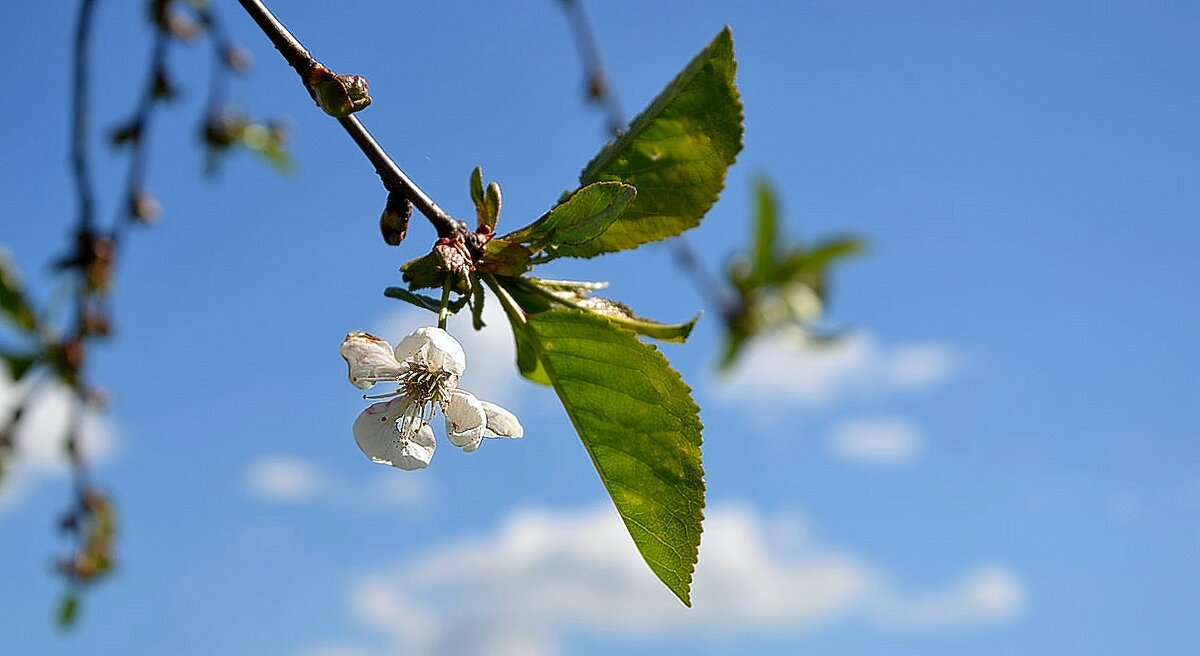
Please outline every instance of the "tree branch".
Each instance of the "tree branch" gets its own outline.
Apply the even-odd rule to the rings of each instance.
[[[403,172],[356,117],[352,115],[336,119],[375,168],[385,188],[390,192],[402,194],[431,222],[440,237],[447,237],[457,232],[465,234],[468,230],[466,224],[453,218],[441,208]],[[299,75],[306,89],[313,95],[309,82],[311,73],[318,68],[324,68],[286,27],[277,19],[261,0],[238,0],[240,4],[264,33],[287,62]]]

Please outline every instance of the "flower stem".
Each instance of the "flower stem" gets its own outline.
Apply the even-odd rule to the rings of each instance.
[[[438,328],[445,330],[449,314],[449,310],[448,306],[450,293],[452,284],[452,280],[451,276],[447,275],[444,282],[442,292],[438,317]]]

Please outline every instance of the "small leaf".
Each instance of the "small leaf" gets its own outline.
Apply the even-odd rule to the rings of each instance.
[[[441,288],[446,273],[441,269],[440,262],[436,254],[430,252],[421,257],[411,260],[400,267],[403,279],[409,286],[410,290],[433,288]]]
[[[7,367],[11,380],[15,382],[20,381],[25,375],[40,359],[39,354],[32,354],[8,352],[0,352],[0,359],[4,362]]]
[[[440,311],[440,301],[431,297],[415,293],[405,289],[396,287],[389,287],[384,290],[384,295],[388,297],[404,301],[420,308],[436,313]]]
[[[604,317],[640,335],[663,341],[684,342],[690,334],[699,318],[700,313],[687,322],[679,324],[666,324],[638,317],[627,305],[607,298],[590,296],[591,288],[595,288],[595,284],[573,283],[566,281],[544,281],[534,278],[503,279],[502,283],[526,312],[531,314],[546,311],[556,307],[569,307]]]
[[[71,629],[78,617],[79,603],[78,593],[73,590],[64,594],[59,603],[56,614],[56,618],[57,624],[60,629]]]
[[[770,279],[772,270],[776,267],[775,256],[776,246],[778,239],[777,216],[777,203],[773,189],[767,180],[761,178],[755,183],[756,206],[754,230],[754,238],[751,261],[751,275],[760,280]]]
[[[16,270],[4,255],[0,252],[0,311],[5,317],[19,328],[27,332],[35,330],[36,325],[36,317],[24,293]]]
[[[704,501],[704,484],[700,450],[702,425],[689,388],[655,347],[641,342],[635,334],[603,318],[574,310],[555,310],[530,316],[524,329],[640,553],[655,574],[686,604],[690,606],[690,587],[700,540]]]
[[[781,280],[792,279],[799,275],[806,274],[823,274],[828,267],[838,260],[860,254],[865,248],[865,242],[861,239],[853,237],[843,237],[830,239],[820,243],[810,249],[802,250],[793,253],[780,264],[778,276]]]
[[[536,351],[526,331],[525,322],[525,311],[520,307],[513,307],[511,303],[502,300],[501,305],[509,321],[514,339],[518,369],[524,378],[539,384],[549,386],[551,382],[537,355]],[[510,293],[503,279],[496,279],[500,284],[500,288],[492,287],[497,294],[510,294],[509,298],[515,298]]]
[[[477,211],[480,221],[483,219],[484,195],[484,191],[482,181],[482,167],[476,166],[471,173],[469,183],[470,191],[470,195]]]
[[[478,331],[483,329],[486,325],[483,319],[483,312],[485,300],[483,285],[477,276],[472,276],[471,306],[472,312],[472,323],[474,330]]]
[[[578,245],[594,239],[606,230],[621,214],[636,196],[636,188],[619,182],[599,182],[581,188],[534,223],[504,237],[509,240],[529,243],[535,250],[544,248],[551,249],[560,245]]]
[[[628,130],[604,147],[580,175],[581,185],[610,180],[622,181],[637,188],[637,197],[620,217],[603,234],[583,244],[559,248],[559,255],[588,258],[606,252],[618,251],[674,236],[698,225],[724,187],[725,173],[742,147],[742,108],[734,81],[736,66],[730,29],[726,28],[713,39],[630,125]]]
[[[440,312],[440,301],[431,297],[414,293],[406,289],[395,287],[387,287],[384,292],[385,296],[407,302],[417,307],[436,313]],[[447,304],[448,310],[453,314],[461,310],[466,304],[469,296],[464,295]]]
[[[484,253],[478,265],[480,271],[508,277],[519,276],[529,270],[530,266],[531,251],[523,245],[497,238],[489,240],[484,249]]]
[[[487,186],[484,197],[484,206],[487,213],[485,220],[482,224],[494,229],[498,222],[499,216],[502,210],[502,196],[500,187],[497,182],[493,181]]]

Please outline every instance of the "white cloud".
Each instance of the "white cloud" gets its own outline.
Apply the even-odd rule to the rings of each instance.
[[[934,628],[953,625],[971,625],[1005,620],[1016,615],[1023,608],[1025,595],[1021,582],[1010,570],[998,565],[984,565],[970,572],[962,581],[948,589],[904,600],[894,599],[883,604],[877,620],[881,625],[899,628]]]
[[[764,340],[751,344],[738,367],[724,383],[725,393],[743,400],[766,402],[795,401],[811,405],[825,405],[846,396],[931,386],[948,378],[958,366],[959,357],[955,348],[934,342],[883,346],[871,334],[859,332],[848,335],[832,345],[804,347],[782,339]]]
[[[375,465],[368,465],[373,475],[366,479],[339,476],[325,469],[315,462],[287,454],[273,454],[260,457],[247,465],[244,475],[244,482],[247,493],[260,501],[286,503],[318,502],[341,508],[357,508],[411,506],[424,501],[428,495],[429,477],[426,473],[403,472]]]
[[[64,454],[64,446],[73,410],[73,395],[68,389],[55,382],[41,387],[29,401],[20,423],[14,435],[14,452],[0,484],[0,513],[17,506],[29,491],[43,479],[65,477],[70,469]],[[100,466],[110,458],[115,448],[115,439],[107,422],[93,410],[87,409],[83,415],[79,442],[81,451],[91,466]],[[6,373],[0,374],[0,417],[9,417],[14,408],[25,396],[26,387],[13,384]]]
[[[519,408],[520,391],[533,385],[520,377],[515,364],[515,347],[507,319],[497,300],[490,294],[485,304],[483,316],[486,326],[482,331],[475,331],[471,326],[470,310],[466,309],[451,318],[447,329],[463,345],[467,358],[467,368],[460,382],[461,386],[481,399],[496,403],[515,411]],[[419,326],[436,325],[436,317],[432,313],[404,305],[404,307],[389,314],[370,328],[372,332],[394,344]]]
[[[828,441],[828,447],[831,454],[840,459],[871,465],[903,465],[912,462],[922,449],[922,438],[918,429],[909,421],[899,418],[850,419],[835,427]]]
[[[943,381],[951,375],[957,366],[957,355],[955,350],[944,344],[934,343],[902,345],[892,350],[888,364],[888,377],[895,386],[912,387],[931,385]]]
[[[565,652],[564,640],[574,631],[628,639],[757,631],[789,635],[841,618],[855,618],[882,628],[931,628],[1008,620],[1020,611],[1024,597],[1017,577],[1000,566],[982,567],[948,588],[911,596],[897,591],[880,568],[850,552],[817,544],[795,520],[767,521],[747,506],[723,506],[709,510],[694,588],[694,607],[685,609],[646,568],[612,508],[557,513],[539,510],[517,511],[508,517],[495,535],[463,540],[419,553],[399,565],[364,578],[351,588],[351,609],[358,620],[390,635],[394,652],[412,654],[553,656]]]
[[[255,496],[264,500],[283,501],[305,501],[314,497],[320,492],[324,482],[320,473],[314,465],[306,461],[286,455],[264,456],[250,465],[246,472],[245,478],[248,489]]]

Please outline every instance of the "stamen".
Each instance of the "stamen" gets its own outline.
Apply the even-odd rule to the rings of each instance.
[[[376,395],[363,395],[363,399],[381,399],[390,398],[404,394],[403,390],[398,389],[398,390],[388,393]]]

